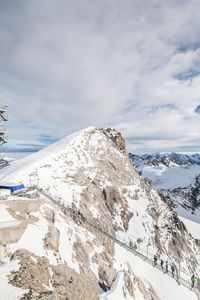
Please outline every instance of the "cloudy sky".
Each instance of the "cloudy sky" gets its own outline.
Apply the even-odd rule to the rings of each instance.
[[[113,127],[121,131],[127,141],[131,152],[175,151],[184,152],[200,151],[200,9],[199,0],[95,0],[8,0],[0,0],[0,90],[1,104],[8,104],[9,120],[6,124],[9,142],[6,147],[11,150],[30,151],[39,149],[66,135],[88,126],[105,127]]]

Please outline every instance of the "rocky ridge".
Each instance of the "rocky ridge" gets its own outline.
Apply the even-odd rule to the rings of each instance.
[[[195,211],[195,208],[198,208],[200,204],[200,154],[186,155],[176,153],[166,154],[161,154],[157,153],[155,154],[147,154],[141,155],[129,154],[130,157],[134,165],[140,174],[148,181],[155,186],[155,187],[159,192],[162,195],[175,207],[180,206],[188,210]],[[171,184],[167,184],[165,187],[165,182],[169,181],[170,176],[171,178]],[[188,181],[184,179],[188,177]],[[174,184],[175,182],[179,182],[175,185]]]
[[[33,155],[4,169],[3,180],[15,179],[30,185],[35,182],[56,201],[64,206],[69,206],[78,210],[110,230],[114,235],[125,233],[132,235],[136,247],[149,247],[149,251],[170,257],[178,266],[179,262],[186,271],[200,274],[199,261],[199,246],[188,232],[182,223],[167,204],[158,194],[137,172],[133,167],[127,154],[124,141],[120,134],[110,129],[106,130],[89,128],[81,132]],[[126,295],[132,299],[136,299],[137,293],[141,293],[144,299],[161,299],[148,277],[147,281],[134,271],[134,265],[127,259],[122,266],[118,262],[116,247],[113,241],[104,236],[72,216],[68,217],[56,206],[44,198],[40,198],[43,203],[37,211],[28,214],[36,219],[28,225],[21,239],[10,247],[10,255],[19,261],[20,267],[12,272],[9,277],[12,284],[18,287],[29,289],[23,299],[65,299],[76,300],[97,299],[103,291],[101,287],[102,282],[108,287],[112,287],[119,272],[123,272],[122,281],[124,300]],[[35,237],[34,244],[31,236]]]

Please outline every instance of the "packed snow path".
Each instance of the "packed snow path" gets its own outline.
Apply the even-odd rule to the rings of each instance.
[[[83,213],[79,210],[68,206],[67,207],[55,200],[54,200],[52,196],[48,194],[39,187],[31,187],[30,190],[35,190],[41,195],[42,195],[49,200],[55,205],[60,207],[65,214],[70,213],[70,216],[78,222],[84,222],[102,234],[115,242],[144,261],[148,263],[153,267],[154,267],[163,273],[163,269],[158,265],[154,266],[153,254],[147,252],[143,249],[134,249],[130,244],[130,239],[129,235],[125,234],[120,239],[115,236],[110,228],[104,228],[98,225],[100,223],[95,224],[91,217]],[[177,284],[183,285],[188,289],[197,294],[198,299],[200,299],[200,295],[199,290],[195,287],[191,289],[191,283],[190,279],[191,275],[182,270],[178,270],[178,272],[174,273],[174,278],[177,282]],[[172,277],[170,269],[165,275]]]

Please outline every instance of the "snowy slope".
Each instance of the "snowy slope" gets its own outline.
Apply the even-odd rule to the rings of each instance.
[[[17,160],[10,165],[5,168],[2,171],[0,175],[1,181],[5,176],[9,176],[9,174],[12,174],[11,178],[13,179],[13,174],[18,173],[23,170],[29,168],[30,165],[33,169],[33,167],[44,163],[46,158],[48,160],[53,156],[63,152],[64,149],[67,145],[73,138],[78,136],[84,130],[72,134],[45,148],[22,159],[18,160]],[[87,129],[90,130],[90,128]]]
[[[198,223],[190,220],[186,218],[180,217],[180,220],[185,224],[187,229],[189,233],[191,233],[193,237],[200,240],[200,213],[199,215],[199,221]]]
[[[15,220],[10,214],[6,208],[6,205],[2,204],[0,204],[0,222],[6,222],[15,221]]]
[[[167,166],[177,165],[181,166],[200,165],[200,153],[192,154],[170,153],[161,153],[157,152],[159,153],[141,154],[142,155],[134,154],[130,153],[129,155],[135,166],[138,168],[141,166],[148,165],[162,165],[160,164]]]
[[[157,154],[136,155],[130,154],[130,157],[134,165],[140,173],[145,178],[154,185],[157,190],[171,203],[175,210],[179,215],[195,222],[200,222],[198,209],[196,209],[200,204],[200,154],[186,155],[175,153],[167,154],[163,154],[155,153]]]
[[[140,177],[133,167],[126,152],[123,139],[118,132],[90,127],[62,140],[51,146],[3,169],[0,177],[2,182],[13,181],[22,182],[26,185],[37,185],[46,193],[51,196],[55,203],[39,194],[38,207],[31,211],[33,203],[28,208],[28,199],[24,201],[9,199],[6,203],[22,223],[24,228],[18,240],[9,245],[11,254],[20,261],[21,269],[12,275],[11,282],[18,287],[23,283],[23,287],[35,292],[42,299],[56,299],[57,295],[78,300],[80,293],[83,299],[97,300],[97,294],[102,293],[99,283],[103,282],[111,288],[119,271],[123,273],[116,286],[117,294],[121,296],[120,300],[135,299],[148,299],[147,295],[151,294],[154,299],[169,299],[172,292],[163,293],[157,282],[159,271],[155,270],[145,262],[115,245],[113,241],[95,230],[85,222],[72,215],[64,215],[59,205],[80,211],[89,219],[117,237],[129,236],[133,245],[138,249],[147,248],[149,252],[170,258],[176,265],[180,263],[183,270],[189,273],[195,272],[199,277],[200,273],[199,258],[199,247],[167,204],[161,199],[156,191]],[[173,281],[174,294],[181,298],[189,294],[191,299],[196,299],[194,294],[181,287]],[[171,283],[171,279],[166,276],[163,279],[163,286]],[[129,264],[133,272],[130,277],[126,272]],[[31,274],[35,274],[36,282],[31,282]],[[107,296],[109,300],[116,296],[111,294]],[[131,291],[130,286],[134,287],[135,293]]]
[[[200,154],[187,155],[176,153],[163,154],[159,153],[153,154],[142,154],[144,155],[129,154],[134,166],[136,167],[138,171],[142,172],[143,177],[148,178],[154,185],[158,189],[172,189],[180,187],[180,188],[189,186],[193,182],[194,178],[200,174]]]
[[[189,167],[175,166],[171,167],[159,166],[151,167],[153,166],[145,166],[142,173],[143,176],[151,181],[157,189],[171,189],[187,187],[188,186],[193,182],[194,178],[200,174],[200,166],[198,165],[193,165]]]

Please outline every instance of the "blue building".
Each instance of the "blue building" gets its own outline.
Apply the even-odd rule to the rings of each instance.
[[[11,193],[21,190],[25,188],[24,184],[20,183],[16,184],[17,183],[1,183],[0,181],[0,189],[5,189],[10,190]]]

